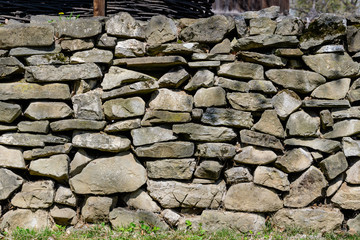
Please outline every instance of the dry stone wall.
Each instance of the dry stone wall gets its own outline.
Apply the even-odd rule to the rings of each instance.
[[[360,35],[359,18],[323,14],[309,24],[293,17],[280,15],[277,6],[256,12],[247,12],[238,17],[216,16],[204,19],[172,19],[157,15],[148,22],[135,21],[127,12],[108,18],[65,20],[48,23],[49,16],[34,16],[31,24],[12,23],[0,27],[0,229],[8,232],[17,227],[32,228],[51,227],[54,223],[71,226],[81,223],[110,222],[114,227],[140,221],[166,229],[185,227],[185,220],[191,220],[194,226],[201,222],[205,230],[216,230],[223,227],[244,231],[257,231],[263,228],[267,219],[280,228],[288,225],[329,231],[340,228],[359,232],[360,188],[360,105]]]

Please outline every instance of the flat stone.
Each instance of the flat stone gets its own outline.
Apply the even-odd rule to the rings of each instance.
[[[81,212],[83,219],[87,222],[96,223],[102,221],[108,221],[109,217],[110,210],[115,203],[115,200],[117,200],[117,198],[115,199],[110,197],[101,197],[91,196],[87,198],[86,199],[84,205],[81,210]]]
[[[341,228],[344,218],[344,216],[339,209],[335,208],[323,207],[310,207],[308,208],[294,209],[286,208],[279,210],[271,219],[276,225],[283,228],[292,227],[296,227],[304,229],[312,229],[321,231],[326,232],[330,232],[337,229]]]
[[[182,43],[173,43],[159,44],[157,43],[153,45],[148,46],[147,50],[147,54],[151,56],[162,55],[187,55],[199,53],[203,53],[206,46],[202,44],[195,42],[186,42]],[[203,59],[191,59],[194,60],[205,60]]]
[[[213,209],[219,207],[222,201],[222,197],[226,190],[225,182],[223,181],[216,184],[199,184],[185,183],[173,181],[155,181],[149,180],[147,183],[150,196],[155,200],[164,208],[175,208],[179,207],[186,208],[209,208]]]
[[[299,48],[280,48],[275,50],[275,55],[283,57],[300,57],[304,54],[303,53]]]
[[[96,63],[111,64],[113,58],[113,54],[111,51],[94,48],[90,50],[81,51],[74,53],[70,58],[70,62],[73,63]]]
[[[23,184],[21,192],[18,193],[12,198],[11,203],[13,205],[20,208],[30,208],[34,209],[41,208],[49,208],[53,204],[55,191],[54,188],[54,182],[49,180],[43,180],[45,181],[27,182]]]
[[[76,213],[72,208],[54,206],[50,211],[50,215],[54,220],[57,224],[62,225],[70,225],[73,219],[76,218]]]
[[[193,97],[185,92],[183,91],[175,90],[163,89],[159,89],[153,93],[149,102],[149,105],[150,109],[161,110],[177,111],[184,112],[191,112],[193,104]]]
[[[162,15],[152,16],[151,18],[147,25],[145,29],[145,35],[147,43],[150,44],[163,43],[171,41],[176,39],[177,37],[177,31],[178,33],[177,27],[174,21],[170,18],[168,18]]]
[[[183,88],[188,91],[193,91],[198,89],[202,87],[212,87],[214,84],[214,73],[206,69],[199,69],[195,74],[189,81],[188,84]]]
[[[101,93],[95,90],[96,91],[91,91],[81,94],[77,94],[75,95],[71,98],[73,106],[75,118],[90,120],[103,120],[104,118],[104,114],[103,112],[101,98],[100,100]]]
[[[290,191],[288,195],[284,199],[284,205],[287,207],[297,207],[297,208],[306,206],[318,198],[322,197],[322,190],[329,185],[328,183],[323,175],[320,170],[312,166],[298,178],[290,184]]]
[[[96,44],[97,47],[112,48],[114,48],[116,46],[117,42],[117,38],[115,37],[109,36],[109,35],[105,33],[99,36],[98,36]]]
[[[168,111],[156,110],[147,109],[141,123],[142,126],[150,126],[153,124],[174,123],[182,123],[189,122],[191,121],[191,117],[190,113],[184,112],[172,112]]]
[[[140,116],[144,115],[145,111],[145,103],[142,98],[138,97],[134,97],[132,98],[120,98],[107,101],[104,103],[103,107],[106,118],[110,120],[120,119],[132,117]]]
[[[282,201],[275,192],[266,188],[258,186],[253,183],[237,183],[239,184],[232,185],[227,192],[224,202],[225,208],[228,210],[242,211],[255,212],[273,212],[279,210],[284,206]]]
[[[350,104],[348,100],[319,100],[314,99],[310,100],[303,100],[302,105],[303,107],[322,108],[328,108],[332,107],[339,108],[344,107],[349,108],[350,106]]]
[[[60,44],[63,50],[72,52],[73,51],[77,51],[91,49],[94,47],[94,43],[92,39],[70,39],[68,40],[62,40]]]
[[[349,118],[355,118],[359,119],[360,117],[360,107],[353,106],[355,107],[345,108],[338,108],[332,109],[331,115],[334,120],[341,120]]]
[[[116,122],[112,124],[107,125],[104,130],[106,133],[119,132],[127,131],[141,127],[141,119],[137,118],[138,119],[132,119]]]
[[[63,145],[47,146],[43,148],[37,148],[30,150],[24,151],[23,154],[25,160],[31,160],[42,157],[49,157],[53,155],[60,154],[68,154],[72,148],[72,144],[71,143],[67,143]]]
[[[206,161],[202,161],[196,168],[196,170],[194,174],[194,177],[206,179],[216,180],[219,179],[221,172],[223,168],[223,165],[217,161],[213,161],[205,160]]]
[[[61,65],[68,64],[70,63],[70,59],[62,53],[52,53],[54,54],[37,55],[33,55],[25,59],[27,63],[27,65],[37,66],[38,65]]]
[[[360,120],[354,119],[350,120],[345,120],[337,122],[333,125],[333,130],[329,132],[324,134],[324,137],[327,138],[333,138],[346,137],[357,134],[360,132]]]
[[[9,53],[10,56],[21,57],[29,56],[34,55],[49,54],[53,54],[60,53],[61,51],[61,46],[57,44],[54,44],[48,47],[24,47],[12,48]]]
[[[285,136],[285,132],[281,122],[279,119],[275,110],[267,110],[262,113],[260,120],[250,129],[255,130],[272,135],[277,137],[284,138]]]
[[[105,28],[107,34],[117,36],[115,37],[132,38],[143,39],[145,38],[145,34],[144,29],[129,13],[123,12],[121,12],[113,16],[106,21]]]
[[[9,170],[4,168],[0,168],[0,174],[1,172],[0,179],[0,183],[2,187],[1,186],[0,193],[0,200],[4,200],[8,199],[10,195],[22,185],[24,181],[22,177],[21,177]]]
[[[276,189],[282,191],[289,191],[290,189],[290,183],[288,179],[288,174],[285,173],[277,169],[272,167],[259,166],[255,169],[254,174],[254,183],[260,185]]]
[[[95,159],[94,158],[94,157],[89,155],[84,149],[79,149],[74,156],[70,164],[69,169],[70,176],[73,176],[81,172],[84,167],[90,162]]]
[[[68,163],[70,159],[69,158],[66,154],[60,154],[58,155],[54,155],[49,158],[42,158],[35,160],[31,161],[29,168],[29,173],[32,175],[39,176],[43,176],[47,177],[52,178],[58,181],[64,181],[68,179]]]
[[[10,168],[14,168],[25,169],[25,162],[23,157],[22,152],[20,149],[2,146],[0,144],[0,167]]]
[[[215,158],[219,159],[223,161],[230,158],[234,157],[236,153],[236,149],[234,145],[225,143],[201,143],[196,146],[196,149],[195,156],[207,158]]]
[[[344,46],[342,45],[337,45],[333,44],[335,45],[327,45],[323,46],[318,50],[316,52],[317,54],[324,53],[341,53],[345,52]]]
[[[162,87],[173,88],[177,88],[188,79],[190,78],[190,74],[181,66],[179,66],[171,69],[158,80],[159,86]]]
[[[273,34],[275,31],[277,25],[276,21],[274,21],[269,18],[263,17],[258,17],[260,18],[256,18],[250,19],[250,35],[269,34]]]
[[[273,107],[271,101],[272,100],[265,97],[265,96],[259,93],[242,93],[235,92],[231,93],[227,93],[227,98],[230,103],[230,105],[234,108],[238,110],[249,111],[262,111]]]
[[[279,85],[285,88],[290,89],[302,93],[308,93],[312,91],[317,87],[326,82],[326,79],[322,76],[320,74],[308,71],[303,70],[283,69],[273,69],[266,71],[266,75],[270,80]]]
[[[280,21],[277,21],[277,27],[275,33],[276,34],[287,36],[297,35],[301,35],[305,27],[303,22],[300,18],[292,16],[284,16],[286,17],[282,17]]]
[[[259,148],[251,146],[248,146],[241,149],[241,152],[236,155],[233,160],[237,163],[245,164],[258,165],[265,165],[269,163],[273,162],[277,159],[277,155],[272,151]]]
[[[4,102],[0,102],[0,122],[10,123],[14,121],[22,112],[21,110],[21,106],[17,104],[12,104]]]
[[[40,135],[24,133],[6,133],[0,136],[0,144],[9,145],[19,146],[32,147],[44,147],[45,143],[56,144],[61,144],[69,142],[69,139],[65,137],[60,137],[54,136],[50,134],[46,135]]]
[[[88,18],[90,19],[85,19],[67,20],[59,21],[55,24],[56,28],[56,32],[57,32],[59,37],[65,36],[73,38],[87,38],[95,36],[101,33],[102,29],[102,25],[100,21],[94,19]]]
[[[201,118],[201,122],[212,125],[217,126],[228,126],[240,128],[250,128],[253,124],[253,119],[251,113],[237,110],[220,108],[207,108]]]
[[[220,142],[230,141],[236,137],[237,136],[235,132],[230,128],[224,127],[215,127],[202,125],[194,123],[187,123],[183,124],[174,124],[173,127],[173,131],[175,134],[182,135],[187,139],[197,141]]]
[[[231,44],[230,40],[226,38],[222,42],[217,44],[210,50],[209,54],[229,54],[231,50]]]
[[[285,67],[287,63],[287,60],[284,58],[273,55],[257,53],[255,52],[250,52],[242,51],[237,54],[241,57],[240,58],[247,62],[250,62],[260,64],[267,67]]]
[[[288,130],[288,135],[291,136],[316,136],[319,129],[320,123],[320,118],[316,116],[312,116],[307,113],[303,111],[297,111],[299,112],[292,113],[289,118],[286,125],[286,129]]]
[[[248,28],[244,17],[240,15],[235,15],[234,18],[236,31],[239,38],[244,37],[245,37],[248,31]],[[245,12],[244,14],[246,14]]]
[[[325,83],[325,84],[321,85],[314,90],[311,94],[312,97],[319,98],[336,100],[340,99],[345,98],[350,86],[350,82],[352,80],[349,78],[345,78],[341,79]]]
[[[360,79],[356,79],[352,84],[349,91],[347,95],[347,97],[350,102],[354,102],[360,100]]]
[[[265,93],[269,93],[272,94],[277,93],[277,90],[271,81],[263,80],[251,80],[248,82],[249,88],[249,90],[253,91],[257,91]]]
[[[246,130],[241,130],[240,133],[241,142],[247,144],[251,144],[257,146],[271,148],[282,150],[283,150],[283,146],[280,141],[280,140],[273,136],[268,134],[258,133],[254,131]]]
[[[229,169],[224,172],[225,179],[227,184],[231,185],[243,182],[249,182],[253,181],[253,177],[250,172],[248,168],[242,167],[234,167]]]
[[[236,62],[232,63],[222,64],[218,70],[218,76],[227,77],[238,79],[264,79],[264,69],[262,65],[252,63],[244,62]]]
[[[165,209],[165,210],[161,212],[161,215],[167,223],[171,226],[176,226],[181,218],[181,216],[177,213],[174,211],[169,209]]]
[[[17,126],[0,125],[0,132],[6,132],[17,131]]]
[[[89,194],[106,195],[115,193],[132,192],[140,188],[146,181],[146,170],[134,157],[130,152],[124,152],[111,157],[105,157],[96,159],[90,162],[81,172],[70,179],[69,182],[71,189],[77,194]],[[119,184],[120,181],[123,184]]]
[[[167,68],[176,66],[181,65],[186,65],[187,61],[181,56],[154,56],[152,57],[143,57],[131,58],[121,59],[121,63],[125,63],[127,67],[132,68],[146,70],[150,70],[156,68]],[[117,61],[115,60],[113,64],[113,65],[117,65]]]
[[[346,157],[357,156],[359,156],[360,158],[360,141],[354,140],[352,138],[348,137],[344,137],[342,140],[342,145],[343,151]]]
[[[327,153],[332,153],[340,149],[341,145],[338,141],[316,138],[305,139],[301,139],[289,138],[291,139],[287,139],[284,141],[285,145],[294,146],[300,146],[312,148],[312,149]]]
[[[27,109],[25,110],[24,115],[29,118],[33,120],[39,120],[54,119],[65,118],[70,116],[73,114],[73,110],[65,103],[61,102],[31,102]]]
[[[203,61],[189,62],[188,65],[190,68],[205,68],[218,67],[222,64],[220,63],[222,62],[214,60],[212,61]]]
[[[346,177],[345,181],[350,184],[360,184],[360,163],[358,160],[356,163],[349,168],[346,172]],[[346,164],[347,166],[347,163]]]
[[[50,25],[22,25],[24,24],[19,25],[13,24],[15,25],[10,25],[2,26],[0,30],[0,48],[3,49],[18,47],[22,47],[49,46],[53,44],[54,40],[54,27]]]
[[[135,39],[127,39],[129,40],[118,41],[115,47],[115,57],[121,58],[125,57],[140,57],[145,55],[146,49],[145,50],[146,44],[143,42],[139,41]]]
[[[191,158],[185,159],[163,159],[155,161],[146,161],[146,168],[148,173],[148,177],[154,179],[181,179],[190,180],[192,177],[195,170],[196,163],[195,159]]]
[[[337,177],[329,182],[329,186],[326,191],[326,197],[330,197],[334,195],[341,186],[345,179],[345,178],[344,174],[342,174]]]
[[[152,145],[149,146],[139,147],[134,150],[135,154],[139,157],[161,158],[182,158],[191,157],[194,153],[194,145],[192,142],[188,142],[176,141],[177,142],[156,143]]]
[[[51,130],[55,132],[63,131],[78,130],[97,130],[99,131],[104,129],[106,124],[106,121],[98,121],[82,119],[64,119],[66,120],[61,120],[53,122],[50,125]]]
[[[360,37],[359,32],[359,30],[357,26],[347,26],[347,48],[349,52],[359,52],[360,50],[358,43],[359,44]]]
[[[24,72],[24,66],[19,60],[14,57],[0,57],[0,79],[8,78],[15,75],[20,74]]]
[[[325,159],[321,161],[319,165],[322,171],[329,180],[333,179],[343,172],[348,168],[348,164],[345,156],[343,152],[339,152],[337,153],[332,155]]]
[[[66,205],[74,207],[76,206],[76,198],[74,194],[71,190],[72,189],[62,186],[60,186],[57,190],[55,194],[54,202],[60,204]]]
[[[133,146],[138,146],[150,144],[158,142],[161,142],[175,140],[178,138],[174,136],[173,132],[170,127],[162,126],[158,126],[156,127],[145,127],[131,130],[132,142]]]
[[[233,80],[221,77],[215,77],[215,81],[214,85],[217,86],[227,89],[236,91],[241,92],[249,92],[250,88],[249,84],[246,82],[235,80]]]
[[[212,87],[208,88],[201,88],[195,93],[194,98],[194,103],[195,107],[209,107],[222,106],[226,105],[226,93],[224,89],[220,87]]]
[[[272,19],[274,19],[278,17],[280,13],[280,7],[278,6],[270,6],[272,7],[265,8],[258,11],[247,11],[240,14],[240,16],[247,20],[255,18],[264,17]]]
[[[162,210],[161,209],[157,204],[149,195],[146,191],[140,188],[134,192],[127,194],[122,197],[122,199],[126,204],[128,207],[132,207],[132,208],[144,210],[152,212],[159,212]]]
[[[299,96],[294,92],[290,90],[283,90],[273,97],[271,101],[274,108],[278,115],[281,119],[285,119],[292,113],[298,109],[302,104],[302,102]]]
[[[360,187],[358,186],[348,185],[347,183],[343,183],[340,188],[336,193],[331,199],[331,202],[338,206],[342,209],[357,210],[360,208],[360,197],[359,199],[360,193]]]
[[[74,132],[72,142],[74,146],[75,147],[95,149],[97,150],[109,152],[120,152],[129,149],[131,143],[129,139],[125,137],[121,136],[118,136],[108,135],[104,133],[77,132],[76,132]]]
[[[40,99],[49,99],[66,100],[70,99],[70,87],[66,84],[62,84],[56,83],[52,84],[42,85],[31,83],[0,83],[0,100],[17,100]]]
[[[281,169],[287,173],[299,172],[303,171],[307,169],[311,166],[313,162],[313,158],[311,154],[307,149],[303,148],[296,148],[286,152],[284,155],[277,159],[275,163],[277,167]]]
[[[235,44],[233,45],[232,50],[236,52],[240,50],[244,51],[249,50],[261,48],[277,48],[281,47],[282,48],[295,47],[298,45],[299,41],[296,36],[292,36],[270,35],[257,35],[255,36],[251,36],[247,37],[239,38]]]
[[[191,59],[194,60],[205,60],[212,61],[229,62],[233,62],[236,60],[236,56],[231,54],[220,54],[202,53],[194,53]]]

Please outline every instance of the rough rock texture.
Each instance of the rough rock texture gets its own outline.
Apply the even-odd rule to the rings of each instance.
[[[115,152],[120,152],[129,149],[130,145],[130,141],[127,137],[109,135],[102,133],[80,132],[75,132],[73,137],[72,142],[75,147],[95,149],[102,151]]]
[[[324,173],[327,178],[331,180],[343,172],[348,168],[348,163],[345,156],[343,152],[339,152],[333,155],[332,155],[325,159],[320,162],[320,167],[321,169]]]
[[[155,161],[147,161],[146,166],[148,177],[154,179],[183,179],[190,180],[192,177],[195,170],[196,163],[195,159],[189,158],[187,159],[163,159]]]
[[[260,166],[258,167],[257,167],[254,173],[254,183],[272,188],[274,188],[281,191],[289,191],[290,189],[290,183],[288,179],[288,174],[285,173],[275,168]]]
[[[235,162],[248,164],[261,165],[270,163],[276,160],[277,156],[273,151],[259,148],[250,146],[243,148],[240,153],[235,156],[234,159]]]
[[[115,202],[115,198],[105,197],[94,197],[92,196],[87,198],[84,205],[81,210],[83,216],[85,221],[88,222],[94,222],[96,223],[102,221],[107,221],[110,211]]]
[[[0,183],[2,187],[0,189],[0,200],[4,200],[6,199],[16,190],[22,185],[24,180],[22,178],[11,171],[7,169],[1,168],[0,169],[1,176],[0,179]]]
[[[177,142],[156,143],[152,145],[149,146],[139,147],[135,149],[135,154],[139,157],[161,158],[181,158],[190,157],[193,155],[194,151],[194,145],[192,142],[188,142],[176,141]]]
[[[29,166],[29,171],[31,175],[50,177],[58,181],[63,181],[68,179],[68,173],[69,157],[65,154],[58,154],[60,155],[55,155],[48,158],[39,159],[31,161],[31,162]]]
[[[0,167],[9,168],[17,168],[24,169],[25,167],[25,163],[23,155],[21,150],[17,148],[14,148],[3,146],[0,145]]]
[[[124,201],[127,205],[136,209],[144,210],[152,212],[159,212],[162,210],[161,209],[153,199],[151,198],[147,192],[140,188],[140,189],[137,190],[131,193],[125,195],[123,198]]]
[[[308,150],[304,148],[296,148],[287,152],[281,157],[277,159],[275,163],[279,168],[288,173],[295,172],[300,172],[310,167],[313,161],[313,158]]]
[[[138,97],[135,97],[131,98],[127,98],[125,99],[121,98],[110,100],[104,103],[103,107],[106,118],[111,120],[118,119],[140,116],[144,115],[145,111],[145,103],[142,98]]]
[[[348,183],[343,183],[340,188],[337,192],[332,198],[331,201],[338,206],[343,209],[349,209],[354,210],[359,209],[360,203],[359,198],[360,194],[360,190],[359,186],[353,186],[346,184]]]
[[[27,117],[33,120],[55,119],[68,117],[72,115],[73,111],[66,103],[60,102],[32,102],[25,111],[24,114]]]

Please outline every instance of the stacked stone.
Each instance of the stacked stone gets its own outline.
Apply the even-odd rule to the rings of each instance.
[[[325,13],[306,26],[299,18],[279,16],[279,8],[274,7],[256,12],[245,12],[241,17],[215,16],[204,19],[171,19],[157,15],[148,22],[135,21],[128,13],[120,13],[108,19],[77,19],[48,23],[46,17],[34,17],[31,24],[13,24],[0,27],[0,208],[1,212],[0,229],[10,231],[17,227],[42,228],[53,224],[74,225],[81,223],[109,222],[115,227],[141,221],[167,229],[171,227],[185,228],[185,220],[191,220],[194,226],[200,222],[205,230],[217,230],[222,227],[243,231],[258,231],[265,227],[268,216],[277,227],[296,226],[330,231],[347,225],[351,231],[359,231],[360,217],[355,215],[360,208],[360,141],[356,138],[360,130],[359,85],[360,19],[353,17],[345,18]]]

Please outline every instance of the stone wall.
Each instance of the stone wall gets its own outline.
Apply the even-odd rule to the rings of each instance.
[[[198,20],[186,19],[173,20],[162,16],[153,17],[149,22],[136,21],[128,14],[122,13],[110,18],[66,20],[49,22],[47,17],[34,17],[31,24],[25,25],[14,23],[0,27],[0,184],[1,230],[10,231],[16,227],[40,228],[54,224],[76,225],[80,223],[109,222],[115,227],[142,220],[165,229],[172,227],[184,228],[186,219],[203,224],[204,229],[211,230],[227,227],[241,231],[260,231],[268,218],[278,227],[289,225],[330,231],[339,228],[359,231],[360,187],[360,140],[356,139],[360,131],[360,88],[359,71],[360,31],[358,18],[323,15],[308,25],[296,18],[279,16],[279,9],[274,7],[256,12],[247,12],[237,18],[218,16]]]

